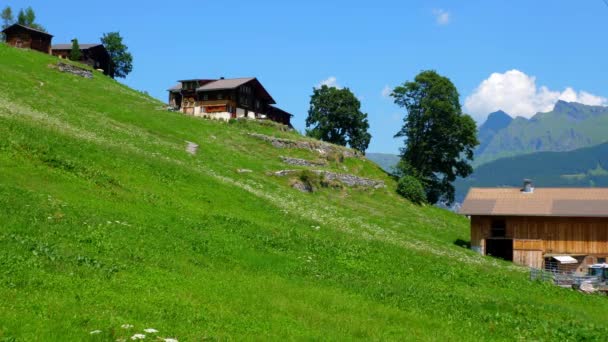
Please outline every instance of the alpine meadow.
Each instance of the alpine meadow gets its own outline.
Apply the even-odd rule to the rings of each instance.
[[[268,136],[316,145],[321,143],[277,124],[243,120],[219,121],[202,119],[167,110],[161,102],[94,71],[91,79],[59,71],[56,57],[0,45],[0,341],[117,341],[149,329],[149,340],[159,337],[182,341],[267,339],[272,340],[604,340],[608,333],[605,321],[608,309],[605,297],[582,294],[541,282],[530,282],[527,269],[465,249],[470,237],[467,218],[429,205],[415,206],[396,194],[396,181],[374,163],[344,147],[333,146],[333,154],[321,154],[317,149],[277,148]],[[385,187],[351,187],[327,179],[309,169],[355,176],[382,182]],[[284,157],[318,161],[319,167],[286,165]],[[309,182],[312,193],[293,189],[294,182]],[[286,177],[276,172],[292,170]]]

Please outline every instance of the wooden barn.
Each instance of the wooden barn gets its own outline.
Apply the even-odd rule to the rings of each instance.
[[[51,47],[52,35],[42,31],[18,24],[13,24],[2,31],[5,35],[7,44],[14,47],[21,48],[26,48],[39,51],[47,54],[51,54]]]
[[[186,114],[214,119],[227,120],[234,118],[267,119],[287,125],[291,127],[290,119],[293,115],[274,106],[275,101],[268,92],[256,78],[239,78],[227,79],[221,78],[219,79],[198,79],[182,80],[175,86],[169,89],[169,105]]]
[[[81,57],[80,62],[88,65],[96,69],[103,70],[104,74],[112,76],[111,63],[111,57],[103,44],[96,43],[98,44],[78,44],[81,52]],[[57,44],[52,46],[52,54],[58,57],[68,59],[72,48],[72,43],[67,44]]]
[[[523,188],[471,188],[459,212],[470,217],[471,227],[471,248],[484,255],[490,255],[512,261],[517,264],[534,268],[567,267],[576,272],[585,272],[586,266],[595,263],[604,263],[608,255],[608,188],[534,188],[530,181],[526,181]]]

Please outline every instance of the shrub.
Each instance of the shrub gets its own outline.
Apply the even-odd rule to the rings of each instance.
[[[405,175],[399,179],[397,187],[397,193],[407,199],[416,204],[421,204],[426,202],[426,194],[423,186],[421,182],[416,178],[410,175]]]

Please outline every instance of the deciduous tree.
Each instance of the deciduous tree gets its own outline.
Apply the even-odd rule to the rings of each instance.
[[[2,27],[0,28],[4,29],[12,25],[15,21],[13,15],[12,10],[10,6],[6,6],[2,11],[0,14],[0,17],[2,21]],[[4,33],[0,33],[0,41],[5,41],[6,39]]]
[[[366,113],[361,112],[360,107],[360,102],[352,92],[347,88],[340,89],[324,85],[320,88],[315,88],[311,97],[310,105],[306,121],[307,135],[318,139],[343,146],[347,145],[362,152],[366,151],[372,136],[368,133],[369,125]]]
[[[104,34],[101,40],[110,55],[111,59],[110,75],[114,78],[115,77],[125,78],[133,69],[133,58],[126,45],[124,45],[122,41],[123,39],[118,32],[110,32]]]
[[[475,122],[470,116],[462,113],[458,91],[450,80],[429,69],[418,74],[415,79],[395,88],[391,95],[397,105],[407,110],[403,127],[394,137],[406,137],[405,146],[401,151],[401,159],[400,168],[403,174],[409,174],[418,178],[424,186],[428,202],[433,203],[440,201],[452,203],[454,199],[454,189],[452,182],[458,177],[465,177],[472,173],[473,169],[469,163],[473,158],[473,149],[478,145]]]

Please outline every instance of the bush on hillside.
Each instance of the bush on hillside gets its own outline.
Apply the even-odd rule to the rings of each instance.
[[[422,204],[426,202],[426,194],[423,186],[421,182],[416,178],[410,175],[405,175],[399,179],[397,187],[397,193],[407,199],[416,204]]]

